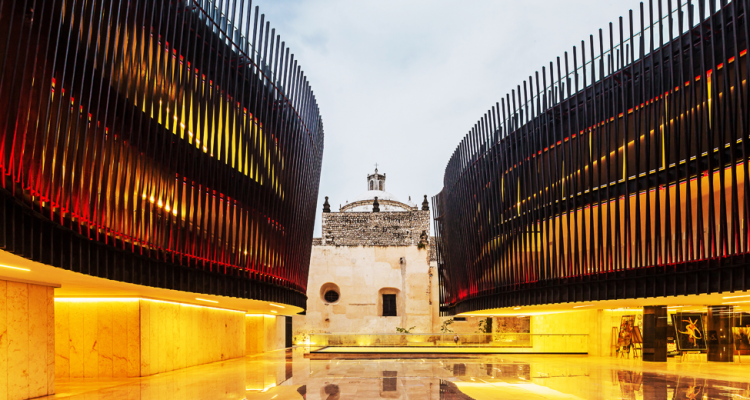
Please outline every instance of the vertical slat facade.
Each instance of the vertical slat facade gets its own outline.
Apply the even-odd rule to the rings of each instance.
[[[747,87],[748,1],[651,0],[634,13],[592,36],[520,84],[485,114],[459,145],[446,166],[443,190],[432,199],[437,240],[442,313],[449,314],[485,309],[537,304],[708,293],[750,289],[749,236],[750,181],[748,177],[749,96]]]
[[[22,0],[0,2],[0,140],[0,171],[3,175],[0,205],[0,246],[9,251],[46,264],[96,276],[157,287],[280,302],[304,307],[309,260],[323,149],[323,125],[314,94],[288,48],[268,25],[250,0],[196,0],[166,1],[144,0]]]

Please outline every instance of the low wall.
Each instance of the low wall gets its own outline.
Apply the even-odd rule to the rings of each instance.
[[[55,336],[55,350],[57,365],[55,374],[59,377],[80,377],[93,378],[146,376],[212,362],[245,356],[245,329],[243,312],[146,299],[72,299],[58,298],[55,302],[56,325]]]

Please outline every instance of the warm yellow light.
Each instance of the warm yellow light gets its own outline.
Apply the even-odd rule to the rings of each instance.
[[[743,298],[750,297],[750,295],[742,295],[740,296],[733,296],[723,297],[723,299],[728,299],[739,298]]]
[[[150,201],[152,204],[155,200],[153,196],[150,197]]]
[[[173,209],[173,215],[175,215],[175,217],[178,213],[177,209],[175,209],[177,208]]]
[[[11,269],[24,271],[26,272],[30,272],[30,269],[18,267],[9,266],[5,265],[0,265],[0,267],[5,268]]]
[[[200,298],[194,298],[197,300],[206,302],[215,303],[220,303],[217,301],[211,300]]]
[[[746,303],[750,303],[750,300],[746,301],[742,301],[726,302],[721,303],[723,304],[737,304]]]
[[[512,309],[516,310],[520,310],[522,308],[520,307],[515,307]]]
[[[157,206],[161,208],[163,205],[162,201],[160,200],[158,200],[157,205]]]
[[[138,301],[140,298],[126,298],[124,297],[120,298],[116,297],[104,298],[98,298],[94,297],[88,298],[76,298],[60,297],[56,297],[55,300],[57,302],[69,302],[73,303],[96,302],[113,302],[118,301],[116,302],[127,301]]]
[[[284,308],[286,307],[278,305],[271,303],[269,303],[269,305],[280,308]]]
[[[271,311],[271,312],[276,314],[277,312],[278,311],[272,310]]]
[[[167,212],[171,211],[170,210],[170,209],[169,205],[167,205],[164,207]]]
[[[572,308],[579,308],[590,307],[594,305],[589,304],[591,305],[585,305],[575,306]]]

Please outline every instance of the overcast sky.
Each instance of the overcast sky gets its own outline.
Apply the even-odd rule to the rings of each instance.
[[[441,190],[445,166],[460,140],[487,110],[530,75],[589,36],[640,5],[632,0],[463,1],[407,0],[396,1],[344,0],[255,0],[253,4],[258,5],[299,61],[313,88],[323,117],[325,132],[325,147],[314,237],[320,237],[320,212],[326,195],[334,210],[366,189],[366,177],[378,162],[380,172],[387,173],[386,189],[404,202],[410,196],[419,204],[426,193],[429,199]]]

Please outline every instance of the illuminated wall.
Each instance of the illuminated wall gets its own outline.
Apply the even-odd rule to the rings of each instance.
[[[285,348],[286,317],[280,317],[271,315],[251,314],[247,314],[244,321],[245,327],[245,342],[246,354],[253,355]]]
[[[678,0],[669,17],[647,13],[609,25],[610,32],[600,32],[599,43],[592,37],[526,80],[483,116],[457,148],[446,167],[443,190],[432,200],[436,224],[442,311],[449,314],[481,309],[534,304],[707,293],[749,289],[747,253],[750,248],[750,224],[747,217],[750,206],[747,134],[750,96],[746,83],[749,65],[746,61],[747,18],[743,2],[732,2],[719,11],[705,1],[696,1],[692,9]]]
[[[87,378],[128,377],[146,376],[212,362],[245,356],[245,329],[244,312],[145,299],[76,299],[58,298],[55,302],[56,325],[55,334],[56,375],[60,377]]]
[[[0,245],[12,252],[40,262],[86,274],[155,287],[273,301],[304,307],[308,267],[323,148],[323,127],[314,94],[293,55],[249,1],[223,2],[200,0],[166,2],[106,0],[96,2],[63,0],[44,2],[0,2],[0,169],[3,177],[0,204],[3,217]]]
[[[54,291],[52,287],[0,280],[0,373],[0,398],[10,400],[33,398],[55,393],[55,369],[54,338],[55,318],[53,301]]]

